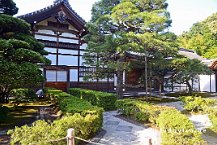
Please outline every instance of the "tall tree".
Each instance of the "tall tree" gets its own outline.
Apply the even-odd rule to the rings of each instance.
[[[51,62],[42,55],[46,55],[48,53],[43,49],[43,45],[36,40],[30,33],[30,27],[27,23],[20,19],[7,15],[1,14],[0,17],[0,100],[6,99],[7,100],[10,90],[16,88],[23,87],[32,88],[42,83],[43,79],[42,73],[40,70],[38,65],[41,63],[48,64]]]
[[[0,13],[6,14],[9,15],[13,15],[17,14],[18,10],[17,6],[16,8],[16,3],[13,2],[13,0],[0,0]]]
[[[211,71],[206,65],[201,63],[199,60],[195,59],[192,60],[188,58],[181,56],[179,56],[175,58],[177,59],[172,60],[172,66],[174,73],[173,77],[172,75],[173,82],[175,82],[181,84],[186,84],[188,88],[189,93],[191,94],[193,90],[193,87],[191,83],[190,82],[194,80],[198,80],[198,75],[204,74],[208,74],[212,72]]]
[[[117,91],[119,98],[122,98],[123,82],[123,72],[128,70],[130,62],[126,61],[126,53],[132,52],[142,54],[144,62],[144,58],[152,58],[153,61],[160,60],[164,60],[164,58],[174,54],[174,50],[176,49],[176,45],[174,45],[174,37],[170,37],[175,35],[170,33],[167,30],[171,23],[170,16],[166,9],[168,5],[167,6],[166,0],[101,0],[94,5],[92,11],[92,18],[90,22],[87,26],[90,33],[86,36],[86,40],[88,43],[88,47],[86,55],[86,63],[92,66],[96,67],[96,72],[103,70],[102,66],[108,70],[117,74]]]
[[[193,25],[188,32],[184,32],[181,36],[180,34],[178,41],[179,40],[180,47],[185,47],[183,48],[195,50],[198,54],[206,58],[217,58],[217,26],[216,28],[217,20],[217,13],[215,13],[203,21],[201,22],[199,22]]]

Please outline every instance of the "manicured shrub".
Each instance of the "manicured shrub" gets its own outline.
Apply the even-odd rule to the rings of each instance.
[[[27,101],[33,101],[38,98],[37,97],[37,96],[34,90],[25,88],[20,88],[18,89],[13,89],[10,93],[10,95],[14,97],[14,101],[18,103],[18,102]]]
[[[93,105],[95,105],[99,107],[103,107],[105,111],[106,110],[114,110],[115,108],[115,103],[117,99],[117,96],[115,94],[103,92],[96,91],[83,89],[77,88],[70,88],[69,91],[69,93],[81,99],[85,100],[89,102]]]
[[[211,97],[211,94],[210,93],[202,92],[193,92],[190,94],[187,92],[176,92],[174,93],[170,93],[164,94],[167,96],[174,97],[189,96],[201,96],[203,98]]]
[[[197,144],[200,145],[204,145],[206,144],[201,137],[201,132],[200,132],[197,130],[195,128],[193,124],[188,118],[186,115],[182,114],[181,113],[181,112],[174,109],[170,110],[166,110],[162,112],[161,113],[158,118],[157,121],[157,123],[161,130],[162,143],[160,144],[165,145],[193,145]]]
[[[59,120],[57,120],[50,124],[44,121],[37,121],[31,126],[27,126],[27,125],[20,127],[16,127],[14,131],[12,131],[12,130],[7,133],[11,135],[11,144],[18,144],[27,145],[35,143],[39,145],[61,145],[66,144],[66,139],[63,141],[53,142],[49,142],[47,141],[54,140],[65,137],[67,129],[72,128],[76,129],[75,130],[75,135],[82,138],[87,139],[91,136],[90,135],[96,134],[100,127],[101,129],[101,124],[98,124],[98,116],[89,114],[85,116],[81,115],[77,113],[72,116],[66,116],[62,118]]]
[[[205,111],[207,107],[209,107],[217,103],[217,101],[215,99],[203,98],[200,96],[199,97],[193,96],[183,96],[185,97],[181,97],[181,99],[184,104],[184,108],[188,111],[192,111],[196,112],[201,111]]]
[[[121,99],[123,100],[118,100],[116,103],[117,107],[121,113],[122,112],[125,115],[129,116],[138,121],[143,122],[148,121],[155,125],[159,125],[158,126],[162,132],[161,133],[162,141],[162,145],[189,145],[198,144],[202,145],[205,143],[204,142],[201,137],[201,133],[195,129],[195,128],[192,122],[186,116],[182,114],[174,108],[170,107],[153,105],[144,101],[132,99]]]
[[[144,101],[137,100],[133,99],[121,99],[123,100],[118,100],[116,103],[116,105],[119,111],[123,113],[124,115],[132,117],[141,122],[149,121],[150,122],[155,124],[158,116],[161,112],[161,111],[169,109],[173,109],[174,108],[163,106],[161,106],[153,105]]]
[[[16,127],[15,129],[8,132],[11,136],[11,144],[19,144],[26,145],[30,144],[35,143],[42,145],[61,145],[66,144],[66,141],[62,141],[54,143],[55,142],[47,142],[48,140],[52,140],[62,138],[66,136],[67,129],[71,128],[75,128],[75,135],[82,138],[87,139],[91,137],[95,134],[101,129],[102,125],[103,117],[102,112],[103,114],[103,109],[99,107],[94,106],[90,103],[84,100],[78,98],[66,93],[59,90],[51,89],[47,89],[45,96],[52,96],[56,102],[56,104],[60,109],[64,115],[61,119],[57,120],[50,124],[44,121],[39,121],[35,122],[32,126],[28,126]]]

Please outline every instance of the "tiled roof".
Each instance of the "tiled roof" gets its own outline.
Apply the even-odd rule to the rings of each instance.
[[[186,48],[180,48],[178,52],[178,54],[182,55],[190,59],[197,59],[201,61],[206,60],[206,59],[197,54],[194,50],[184,49]]]
[[[38,14],[44,13],[62,4],[66,6],[71,13],[79,20],[84,24],[86,23],[84,19],[79,16],[72,8],[69,3],[64,1],[65,0],[61,0],[59,1],[58,1],[49,6],[39,10],[29,13],[24,15],[18,16],[18,18],[25,19],[29,17],[31,17],[35,15],[40,15]]]

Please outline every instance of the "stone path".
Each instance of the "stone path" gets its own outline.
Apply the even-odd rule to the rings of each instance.
[[[177,110],[181,111],[185,110],[183,106],[183,102],[182,101],[179,101],[175,102],[169,102],[156,104],[162,106],[166,106],[175,107]]]
[[[98,143],[104,144],[107,145],[149,145],[150,140],[148,139],[151,139],[151,145],[160,145],[160,133],[158,130],[151,128],[149,128],[133,124],[117,117],[118,113],[115,111],[109,111],[111,112],[106,112],[104,113],[103,130],[107,131],[106,132],[100,139]]]

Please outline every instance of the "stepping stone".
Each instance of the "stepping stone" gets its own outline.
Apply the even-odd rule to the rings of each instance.
[[[127,132],[131,132],[133,127],[131,126],[123,126],[119,125],[116,129],[116,131],[122,131]]]
[[[109,125],[117,125],[121,122],[117,121],[108,121],[104,124]]]
[[[132,133],[130,133],[123,135],[117,137],[123,141],[128,142],[130,142],[135,141],[138,137],[134,134]]]

